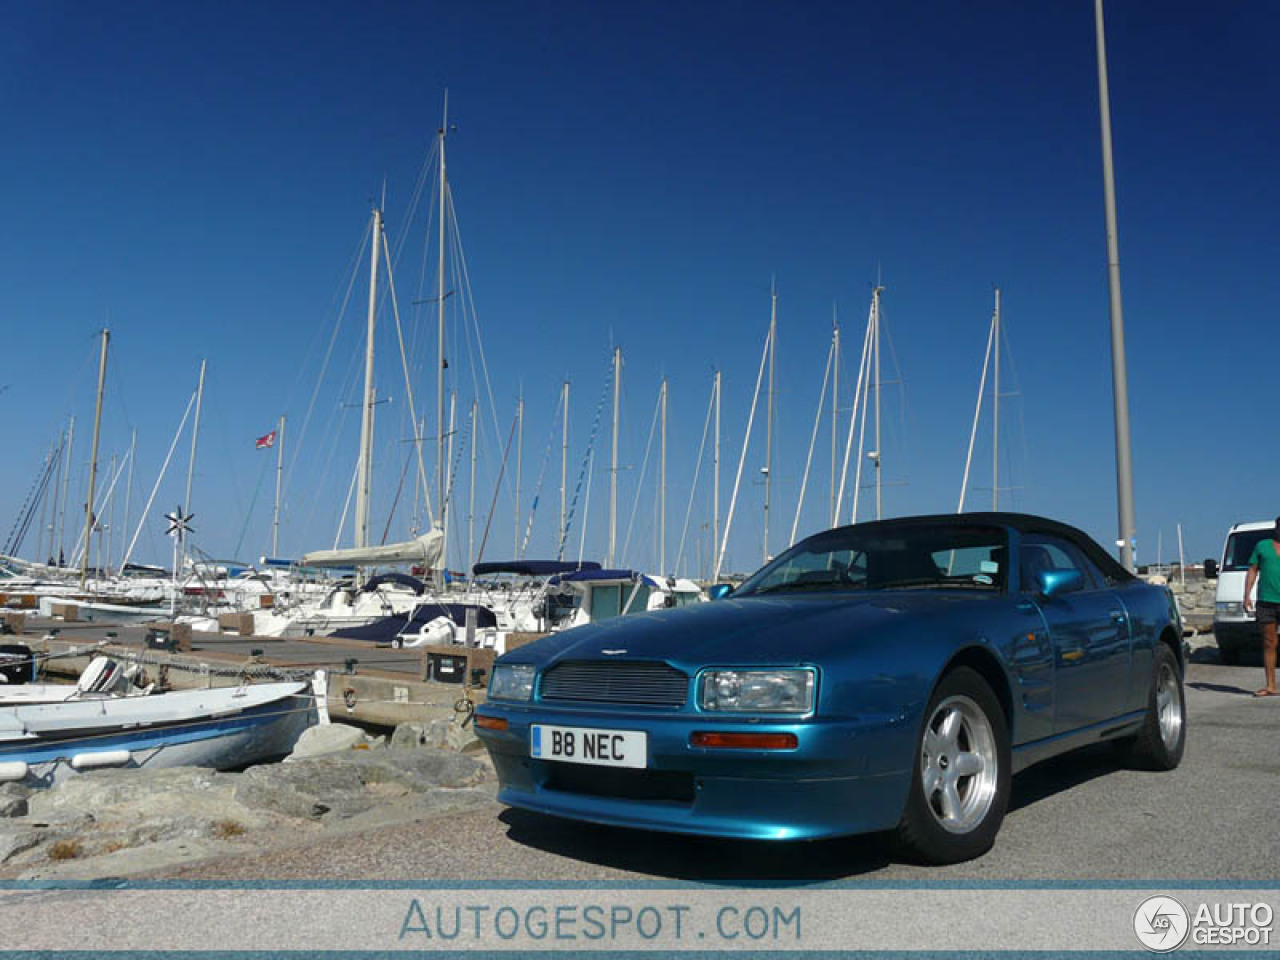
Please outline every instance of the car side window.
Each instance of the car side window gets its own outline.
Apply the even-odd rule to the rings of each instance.
[[[1043,571],[1076,570],[1081,572],[1086,589],[1096,589],[1099,581],[1087,560],[1069,543],[1056,537],[1042,534],[1027,534],[1022,537],[1020,556],[1020,582],[1022,592],[1033,593],[1037,590],[1036,574]]]

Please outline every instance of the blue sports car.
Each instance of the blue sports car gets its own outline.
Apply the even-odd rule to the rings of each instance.
[[[910,856],[930,862],[953,862],[980,855],[992,846],[1007,807],[1012,773],[1038,761],[1098,741],[1114,741],[1135,765],[1168,771],[1181,761],[1186,733],[1180,621],[1169,591],[1137,580],[1083,532],[1058,522],[1014,513],[976,513],[889,520],[831,529],[796,544],[735,589],[712,587],[714,602],[621,617],[545,637],[498,659],[475,723],[500,777],[499,800],[515,807],[598,823],[720,837],[808,839],[894,829]]]

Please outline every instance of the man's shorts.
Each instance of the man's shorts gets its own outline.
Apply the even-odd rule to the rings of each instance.
[[[1256,620],[1261,625],[1276,625],[1280,620],[1280,603],[1265,601],[1258,601],[1256,605]]]

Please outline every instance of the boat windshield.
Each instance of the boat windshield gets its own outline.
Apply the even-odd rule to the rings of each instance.
[[[842,528],[817,535],[797,544],[752,576],[734,592],[734,597],[793,592],[834,592],[893,589],[959,588],[999,592],[1005,584],[1008,552],[1006,532],[996,527],[905,524],[877,524]]]

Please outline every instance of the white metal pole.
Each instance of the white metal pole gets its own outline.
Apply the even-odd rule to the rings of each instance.
[[[382,237],[381,209],[374,209],[371,239],[371,265],[366,334],[365,381],[356,507],[355,547],[368,546],[368,532],[370,520],[372,465],[372,452],[374,441],[375,382],[374,377],[378,266]]]
[[[833,335],[833,342],[829,352],[826,364],[810,442],[807,453],[801,486],[788,542],[789,546],[795,543],[798,525],[807,489],[807,483],[825,401],[827,385],[830,377],[833,358],[836,344]]]
[[[104,328],[101,332],[101,350],[94,424],[92,439],[89,481],[85,510],[85,549],[82,557],[80,583],[83,590],[87,579],[89,563],[89,548],[92,534],[94,497],[96,480],[103,396],[105,385],[109,337],[109,331]]]
[[[993,466],[992,509],[996,512],[999,508],[999,413],[1000,391],[1000,356],[1001,336],[1000,325],[1001,321],[1000,308],[1001,302],[1000,289],[995,288],[995,305],[993,319],[994,330],[993,359]]]
[[[1181,523],[1177,523],[1177,527],[1179,550],[1180,584],[1185,587],[1185,561],[1183,549],[1183,545],[1182,528]]]
[[[517,458],[515,482],[515,502],[513,531],[514,535],[513,546],[513,559],[520,559],[520,520],[522,465],[524,410],[524,404],[522,395],[518,398],[517,413]]]
[[[1095,0],[1096,44],[1097,48],[1100,114],[1108,256],[1115,433],[1120,563],[1133,571],[1136,533],[1125,344],[1121,287],[1112,138],[1104,21],[1102,0]]]
[[[190,514],[191,494],[193,482],[202,404],[202,400],[207,361],[202,359],[198,383],[187,479],[182,510],[183,514]],[[178,534],[179,556],[179,564],[184,566],[186,557],[185,550],[186,529],[184,523],[180,528]]]
[[[129,453],[129,472],[127,480],[124,518],[122,529],[121,546],[124,547],[131,514],[131,496],[133,480],[136,467],[136,451],[137,431],[134,427],[131,436],[131,441]],[[123,573],[124,561],[124,554],[122,550],[120,565],[120,569]]]
[[[280,517],[284,443],[286,417],[282,414],[279,420],[275,442],[278,448],[277,454],[278,458],[276,476],[275,497],[272,530],[272,557],[279,557],[278,536]]]
[[[963,512],[966,496],[972,458],[984,395],[987,376],[996,329],[996,317],[994,313],[989,327],[989,334],[980,379],[979,387],[962,481],[957,513]]]
[[[880,299],[882,288],[877,286],[874,291],[875,316],[874,337],[875,387],[875,455],[874,460],[876,500],[876,520],[882,519],[882,475],[881,471],[882,455],[881,420],[881,353],[880,348],[881,330]]]
[[[833,344],[831,422],[831,458],[830,481],[830,527],[838,526],[837,499],[837,472],[839,413],[839,373],[841,338],[841,330],[839,325],[836,304],[833,302]]]
[[[439,131],[439,179],[438,188],[439,198],[438,217],[439,221],[437,303],[438,322],[437,355],[437,424],[443,426],[444,419],[444,373],[446,361],[445,352],[445,248],[446,242],[447,184],[445,150],[448,130],[448,93],[447,88],[444,95],[443,123]],[[443,430],[438,430],[437,443],[437,493],[439,500],[439,515],[443,527],[446,505],[445,476],[446,472]]]
[[[72,452],[74,443],[75,423],[75,418],[73,414],[70,419],[63,471],[63,489],[58,521],[58,529],[57,542],[59,557],[59,566],[62,566],[65,540],[65,516],[69,495],[69,486],[72,470]]]
[[[859,429],[859,410],[862,410],[862,427],[865,428],[865,381],[869,368],[874,303],[869,310],[859,362],[858,372],[850,415],[850,420],[841,469],[835,509],[836,525],[838,525],[847,481],[847,474],[852,448],[853,440]],[[851,521],[856,523],[857,505],[857,488],[860,483],[861,465],[860,459],[862,443],[860,439],[859,448],[859,461],[855,468],[856,479],[855,483],[854,504]]]
[[[475,562],[474,527],[475,494],[476,480],[477,452],[477,419],[478,403],[474,398],[470,416],[470,460],[468,526],[468,564],[466,573],[469,578]]]
[[[763,535],[762,542],[763,563],[770,560],[769,547],[770,505],[772,472],[772,440],[774,416],[776,334],[777,297],[775,285],[771,290],[771,312],[769,342],[769,376],[766,421],[766,464],[764,470]]]
[[[557,543],[563,546],[566,533],[567,515],[567,470],[569,439],[569,403],[570,383],[566,379],[562,385],[562,461],[560,493],[560,515],[559,534]]]
[[[619,440],[619,418],[621,359],[621,350],[618,346],[614,352],[614,384],[611,463],[610,472],[610,509],[607,566],[613,568],[615,559],[616,533],[617,483]]]
[[[723,536],[716,548],[717,552],[713,573],[713,582],[719,579],[726,551],[736,505],[743,470],[748,449],[772,337],[772,329],[767,337],[759,368],[740,456],[726,519]]]
[[[659,574],[667,575],[665,561],[666,507],[667,428],[668,381],[664,376],[661,385],[661,419],[659,521]]]
[[[720,540],[720,482],[721,460],[721,391],[722,387],[721,372],[717,369],[714,374],[714,403],[715,415],[713,465],[714,465],[713,488],[713,512],[712,525],[713,537],[711,547],[712,555],[717,548]]]

